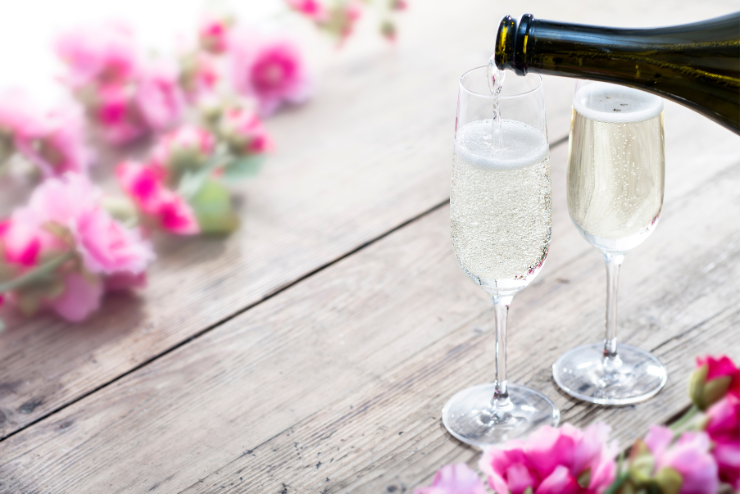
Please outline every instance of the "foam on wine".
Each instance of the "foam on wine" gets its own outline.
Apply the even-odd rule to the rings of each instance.
[[[543,161],[549,155],[549,147],[545,135],[537,129],[522,122],[503,119],[501,123],[501,144],[493,153],[492,132],[492,120],[473,121],[458,130],[455,143],[455,153],[471,165],[485,168],[503,170],[519,168]]]
[[[580,88],[574,99],[574,107],[577,112],[589,119],[606,123],[632,123],[644,121],[658,116],[663,111],[663,102],[661,98],[641,91],[625,87],[603,83],[595,82]]]

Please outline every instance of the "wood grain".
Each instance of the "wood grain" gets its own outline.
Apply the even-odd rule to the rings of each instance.
[[[446,205],[307,279],[206,334],[0,443],[0,487],[2,492],[402,492],[429,480],[437,468],[448,461],[471,461],[476,453],[450,437],[440,425],[440,408],[457,389],[491,379],[492,367],[491,317],[488,300],[459,270],[451,251]],[[740,356],[737,333],[740,316],[740,234],[736,225],[740,207],[740,158],[736,153],[738,138],[686,110],[670,105],[666,108],[668,163],[666,203],[662,222],[645,244],[628,255],[624,268],[620,296],[620,339],[655,352],[669,368],[669,385],[654,399],[638,406],[603,408],[576,403],[557,391],[550,378],[549,364],[566,349],[601,338],[604,302],[604,274],[601,258],[571,227],[564,200],[564,145],[552,152],[554,221],[551,253],[540,277],[516,298],[511,312],[510,375],[513,380],[540,389],[556,400],[565,420],[581,425],[605,419],[624,445],[645,431],[649,424],[667,419],[687,404],[684,390],[694,355],[712,352]]]
[[[109,298],[102,311],[83,324],[67,324],[51,316],[26,319],[4,310],[8,328],[0,336],[0,439],[91,392],[247,308],[297,280],[447,200],[458,77],[463,71],[484,63],[492,50],[493,37],[489,20],[496,15],[489,1],[477,0],[456,8],[467,22],[451,21],[446,13],[454,1],[424,2],[415,7],[416,24],[410,24],[398,46],[392,47],[371,35],[326,67],[314,99],[307,106],[280,114],[267,123],[279,148],[260,177],[237,190],[242,228],[227,239],[161,239],[158,246],[159,259],[149,275],[150,285],[139,297]],[[551,136],[556,139],[566,135],[571,81],[548,79]]]

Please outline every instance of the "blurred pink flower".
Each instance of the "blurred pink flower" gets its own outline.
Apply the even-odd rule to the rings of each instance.
[[[33,229],[22,223],[7,220],[0,223],[0,252],[4,252],[4,263],[11,264],[16,264],[24,267],[28,267],[36,265],[39,253],[41,249],[41,240]]]
[[[94,110],[94,118],[99,125],[105,140],[114,145],[121,145],[129,143],[147,134],[149,130],[148,126],[140,112],[139,108],[135,101],[135,88],[130,84],[123,85],[110,85],[100,88],[96,95]]]
[[[340,3],[335,5],[330,12],[330,21],[322,25],[323,27],[331,32],[340,39],[340,45],[351,35],[354,30],[356,22],[358,21],[362,13],[360,6],[352,0],[348,2]]]
[[[294,10],[302,14],[312,20],[318,22],[324,22],[328,20],[328,12],[324,5],[319,0],[286,0],[287,4]]]
[[[181,117],[185,107],[185,99],[178,83],[178,75],[175,68],[163,63],[151,63],[141,70],[139,75],[135,98],[140,113],[151,130],[158,131],[165,130],[178,122]]]
[[[231,26],[230,19],[223,17],[219,18],[215,17],[206,17],[201,21],[198,33],[200,46],[205,50],[211,53],[220,54],[226,51],[229,45],[229,38]]]
[[[102,193],[84,176],[68,172],[63,177],[49,179],[35,189],[27,206],[13,212],[12,220],[21,222],[32,228],[41,229],[52,223],[68,231],[74,240],[75,248],[81,257],[85,269],[92,273],[104,273],[127,272],[138,274],[144,271],[148,263],[155,258],[150,244],[142,239],[138,230],[126,228],[112,218],[101,206]]]
[[[408,7],[408,3],[404,0],[389,0],[389,7],[391,10],[402,11],[407,9]]]
[[[232,49],[233,55],[233,82],[236,89],[241,93],[257,100],[260,112],[264,116],[272,115],[284,103],[302,103],[308,99],[311,89],[311,83],[305,63],[297,46],[287,39],[269,39],[243,33],[241,37],[235,39]]]
[[[91,162],[91,153],[85,144],[85,132],[81,112],[70,104],[62,104],[51,110],[44,110],[23,91],[18,88],[0,93],[0,130],[12,137],[16,149],[41,170],[45,177],[60,175],[68,171],[72,171],[85,173]]]
[[[73,322],[78,322],[83,320],[93,312],[99,308],[103,292],[103,284],[98,276],[85,276],[78,272],[70,272],[65,274],[63,279],[64,285],[64,291],[60,296],[50,301],[49,304],[58,314],[67,320]]]
[[[526,441],[511,441],[500,448],[491,448],[485,451],[480,461],[480,468],[487,475],[489,484],[497,493],[523,494],[529,487],[537,494],[581,494],[602,493],[614,479],[616,472],[614,457],[618,451],[615,443],[607,445],[609,427],[604,424],[594,424],[582,431],[565,423],[561,428],[543,427],[534,432]],[[589,472],[588,482],[584,487],[577,482],[585,472]]]
[[[231,151],[238,155],[257,154],[261,154],[273,150],[274,146],[271,138],[264,127],[261,121],[255,113],[245,108],[232,108],[225,111],[220,123],[219,132],[230,146]]]
[[[221,77],[217,65],[211,56],[202,52],[196,52],[183,57],[181,61],[180,82],[186,96],[190,102],[196,102],[206,95],[212,94],[216,87]]]
[[[653,425],[645,438],[644,442],[655,458],[655,465],[654,469],[656,473],[667,466],[679,473],[682,479],[680,494],[716,494],[718,487],[717,465],[709,452],[710,444],[709,437],[704,432],[684,432],[677,442],[672,444],[674,433],[668,428]]]
[[[414,489],[414,494],[486,494],[485,486],[476,473],[463,463],[459,463],[445,466],[437,472],[431,486]]]
[[[180,235],[190,235],[199,233],[200,229],[194,211],[187,202],[176,193],[166,188],[162,182],[162,178],[155,168],[132,162],[124,162],[117,167],[116,174],[123,189],[134,201],[144,214],[154,219],[163,230]]]
[[[706,426],[706,432],[713,443],[712,454],[718,466],[720,480],[731,485],[736,490],[740,490],[740,399],[729,393],[725,398],[710,407],[707,412],[708,422]]]
[[[59,57],[68,65],[69,74],[66,78],[68,83],[75,89],[92,82],[103,84],[124,82],[134,76],[138,68],[137,55],[132,32],[127,26],[119,22],[108,22],[75,28],[61,35],[56,42],[56,51]]]
[[[203,164],[210,158],[214,150],[216,142],[214,137],[206,130],[195,126],[184,125],[166,134],[152,150],[150,161],[155,168],[159,169],[162,176],[166,176],[168,168],[178,167],[183,162]]]

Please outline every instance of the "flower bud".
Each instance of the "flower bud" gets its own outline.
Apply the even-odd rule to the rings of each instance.
[[[740,398],[740,372],[732,360],[726,356],[722,356],[718,359],[709,356],[703,359],[697,357],[697,368],[691,376],[689,383],[689,394],[692,401],[701,411],[706,410],[729,393]]]

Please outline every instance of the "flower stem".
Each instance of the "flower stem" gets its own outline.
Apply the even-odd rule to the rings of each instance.
[[[8,292],[25,285],[25,284],[45,275],[56,269],[74,256],[74,251],[69,251],[49,260],[45,263],[7,282],[0,284],[0,293]]]

